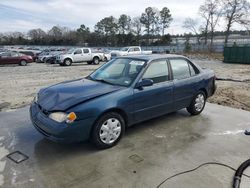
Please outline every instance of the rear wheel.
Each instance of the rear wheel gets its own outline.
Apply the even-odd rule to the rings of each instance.
[[[67,66],[71,66],[72,62],[72,60],[70,59],[65,59],[64,61],[64,65]]]
[[[191,103],[189,107],[187,107],[187,111],[192,115],[196,115],[200,114],[203,110],[205,106],[206,100],[206,96],[204,92],[203,91],[199,91],[195,96]]]
[[[98,148],[103,149],[112,147],[118,143],[125,131],[125,124],[124,120],[120,114],[114,112],[110,112],[110,113],[105,114],[99,118],[99,119],[94,126],[91,137],[92,141]]]
[[[98,65],[100,63],[100,59],[98,57],[94,57],[93,60],[93,64]]]
[[[23,60],[21,60],[19,64],[21,66],[26,66],[27,65],[27,61]]]

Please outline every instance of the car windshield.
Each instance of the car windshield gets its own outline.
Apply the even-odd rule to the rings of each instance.
[[[120,51],[128,51],[129,48],[127,47],[123,47],[125,48],[121,48]]]
[[[119,58],[111,61],[105,64],[100,68],[94,72],[89,76],[87,78],[92,80],[97,81],[103,82],[114,85],[126,86],[127,87],[131,85],[141,70],[145,63],[145,61],[141,60],[132,59],[126,58]]]
[[[67,53],[68,54],[72,54],[75,50],[75,48],[72,48],[68,50]]]

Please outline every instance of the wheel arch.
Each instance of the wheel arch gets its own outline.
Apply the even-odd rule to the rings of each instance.
[[[71,60],[72,63],[73,61],[74,60],[70,57],[65,57],[63,61],[63,62],[67,60],[67,59]]]
[[[200,88],[199,91],[201,91],[205,93],[207,99],[208,96],[208,93],[206,89],[204,88]]]
[[[128,116],[126,112],[120,108],[118,108],[114,107],[116,108],[111,108],[106,110],[99,115],[97,119],[97,120],[102,116],[105,114],[112,112],[115,112],[122,116],[122,118],[123,118],[125,122],[125,126],[127,126],[128,122]]]
[[[108,109],[101,113],[96,119],[93,124],[91,129],[90,134],[91,136],[93,129],[94,131],[94,127],[97,121],[104,115],[108,113],[114,112],[119,114],[120,115],[121,115],[124,120],[125,124],[125,127],[128,127],[128,117],[125,111],[119,108],[111,108],[109,109]]]

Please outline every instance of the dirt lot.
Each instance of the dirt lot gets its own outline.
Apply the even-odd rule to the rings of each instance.
[[[98,67],[94,65],[79,64],[68,67],[61,67],[58,65],[50,65],[33,63],[25,67],[15,66],[4,66],[0,67],[0,111],[9,111],[29,104],[32,100],[35,94],[40,88],[63,81],[73,79],[80,78],[87,75]],[[217,81],[218,88],[215,95],[208,100],[210,102],[242,109],[250,111],[250,81],[243,82],[227,81]],[[244,81],[245,80],[250,80],[250,65],[226,64],[218,60],[212,60],[199,57],[192,57],[193,61],[200,65],[202,67],[210,68],[214,70],[218,78],[232,79]]]

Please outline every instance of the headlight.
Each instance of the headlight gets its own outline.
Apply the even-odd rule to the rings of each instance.
[[[62,122],[71,123],[75,121],[77,117],[75,113],[73,112],[72,112],[68,114],[67,114],[63,112],[53,112],[55,113],[51,113],[49,116],[49,118],[57,122],[62,123]]]

